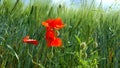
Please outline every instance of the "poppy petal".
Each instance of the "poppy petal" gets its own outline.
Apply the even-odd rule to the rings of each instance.
[[[29,36],[25,36],[23,40],[28,39],[29,39]]]
[[[59,38],[57,38],[53,41],[52,41],[51,45],[56,47],[60,47],[62,44],[62,40]]]
[[[42,25],[46,27],[52,28],[53,30],[53,28],[58,30],[64,27],[64,25],[61,18],[57,18],[55,19],[49,19],[45,22],[42,22]]]
[[[53,24],[55,29],[60,29],[64,27],[64,25],[61,19],[62,18],[56,18]]]
[[[54,22],[56,20],[54,19],[48,19],[46,22],[50,24]]]
[[[38,41],[33,39],[29,39],[29,36],[27,36],[23,38],[23,42],[26,43],[31,44],[38,45]]]
[[[30,44],[38,45],[38,41],[37,40],[29,39],[23,42]]]
[[[42,24],[43,26],[48,27],[50,25],[46,22],[42,22]]]
[[[56,33],[54,31],[54,30],[49,29],[51,30],[47,29],[46,34],[46,39],[54,39],[56,35]]]

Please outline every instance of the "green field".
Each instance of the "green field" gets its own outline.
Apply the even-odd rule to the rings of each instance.
[[[18,0],[14,3],[8,0],[3,0],[3,4],[0,0],[0,68],[119,68],[120,66],[120,10],[115,10],[109,9],[108,11],[104,10],[101,6],[97,7],[93,3],[89,5],[83,3],[78,9],[69,8],[69,9],[63,5],[50,5],[50,2],[45,0],[46,1],[38,0],[42,2],[36,2],[32,4],[28,4],[30,5],[28,7],[24,7],[24,4],[19,0]],[[55,18],[59,18],[57,17],[61,18],[65,25],[65,27],[60,30],[59,31],[60,35],[58,36],[62,39],[63,43],[61,47],[49,47],[48,49],[45,38],[45,34],[46,30],[44,26],[42,26],[42,22],[48,20],[46,19]],[[34,46],[33,44],[27,44],[22,41],[23,39],[26,35],[29,35],[31,39],[32,38],[38,40],[39,42],[38,46]]]

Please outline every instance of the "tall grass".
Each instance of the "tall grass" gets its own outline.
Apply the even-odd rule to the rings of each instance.
[[[20,0],[17,0],[14,4],[7,0],[4,0],[2,5],[0,5],[0,68],[119,68],[120,66],[120,54],[119,56],[120,50],[120,28],[119,30],[120,24],[120,14],[119,10],[106,12],[106,11],[101,8],[98,8],[93,5],[89,6],[85,5],[85,2],[78,10],[68,9],[62,5],[55,6],[51,6],[49,1],[37,3],[37,1],[32,5],[31,3],[24,11],[24,6]],[[41,24],[41,22],[45,21],[47,19],[52,18],[56,18],[58,17],[62,18],[62,19],[66,26],[61,30],[60,31],[60,37],[62,38],[63,42],[63,43],[62,47],[58,48],[55,47],[47,48],[46,44],[45,35],[45,29]],[[39,40],[39,44],[37,47],[31,44],[27,44],[23,43],[22,38],[27,35],[30,35],[30,37]]]

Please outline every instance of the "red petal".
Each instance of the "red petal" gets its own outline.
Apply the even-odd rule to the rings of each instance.
[[[25,41],[25,43],[34,44],[34,45],[38,45],[38,41],[37,40],[29,39]]]
[[[46,39],[49,40],[54,39],[56,35],[57,34],[53,31],[55,30],[49,29],[47,29],[46,34]]]
[[[25,36],[23,39],[23,42],[26,42],[29,38],[29,36]]]
[[[43,26],[48,27],[50,25],[46,22],[42,22],[42,24]]]
[[[23,38],[23,42],[26,43],[31,44],[38,45],[38,41],[33,39],[29,39],[29,36],[27,36]]]
[[[59,38],[57,38],[53,41],[52,41],[51,45],[56,47],[60,47],[62,44],[62,40]]]
[[[42,22],[42,25],[46,27],[57,29],[60,29],[64,27],[64,25],[61,18],[57,18],[55,19],[49,19],[45,22]]]
[[[29,39],[29,36],[25,36],[23,40],[25,39]]]
[[[56,18],[54,22],[52,23],[51,24],[52,27],[56,29],[60,29],[64,27],[64,25],[61,19],[62,18]]]
[[[48,19],[46,22],[50,24],[54,22],[56,20],[54,19]]]
[[[51,42],[55,39],[55,34],[54,30],[48,28],[46,32],[46,36],[47,46],[50,47],[51,46]]]

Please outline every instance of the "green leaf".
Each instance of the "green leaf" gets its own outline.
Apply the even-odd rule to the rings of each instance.
[[[12,51],[13,55],[14,54],[18,61],[19,63],[19,57],[12,47],[9,45],[6,46]]]
[[[79,37],[75,35],[75,37],[79,44],[81,44],[81,41]]]

